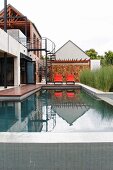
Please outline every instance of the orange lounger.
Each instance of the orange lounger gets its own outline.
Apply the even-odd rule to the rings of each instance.
[[[69,74],[71,75],[67,75],[66,79],[66,83],[71,82],[75,83],[74,76],[75,75]]]
[[[56,74],[54,77],[54,83],[62,83],[63,82],[63,78],[61,74]]]
[[[71,98],[75,97],[75,93],[73,92],[67,92],[67,97]]]
[[[54,94],[55,97],[62,97],[62,92],[58,91],[60,92],[56,91]]]

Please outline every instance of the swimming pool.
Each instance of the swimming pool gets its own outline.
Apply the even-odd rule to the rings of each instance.
[[[112,106],[97,98],[93,98],[80,89],[74,90],[42,90],[30,96],[21,102],[0,102],[0,132],[39,132],[43,133],[44,132],[62,133],[79,132],[113,132],[113,106]]]

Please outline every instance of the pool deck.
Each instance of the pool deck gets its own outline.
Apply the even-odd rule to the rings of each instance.
[[[23,85],[16,87],[12,87],[5,89],[1,88],[0,93],[0,99],[1,101],[8,100],[21,100],[26,97],[27,97],[33,93],[41,89],[42,85],[41,84],[37,84],[35,85]]]
[[[41,87],[41,85],[21,85],[23,86],[14,87],[5,89],[5,88],[0,91],[0,96],[20,96],[25,94],[29,92],[30,91],[37,89]]]

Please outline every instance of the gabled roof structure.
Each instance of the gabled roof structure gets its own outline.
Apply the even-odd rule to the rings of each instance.
[[[72,59],[76,60],[77,58],[77,60],[82,59],[91,59],[89,57],[83,50],[70,40],[68,41],[61,47],[55,52],[56,58],[57,60],[61,59],[59,60],[65,60],[63,59],[68,60],[68,59],[71,60],[69,59],[73,60]]]
[[[15,8],[10,4],[8,4],[7,7],[7,17],[14,16],[15,16],[16,13],[16,16],[25,16],[21,13]],[[0,17],[3,17],[4,15],[4,10],[3,8],[0,12]]]
[[[76,106],[59,106],[61,107],[55,106],[53,107],[54,111],[63,119],[69,124],[71,125],[80,117],[88,111],[89,107],[85,105],[79,104],[74,105]]]
[[[33,23],[25,16],[10,4],[8,4],[7,7],[7,29],[20,29],[25,35],[25,25],[27,25],[27,35],[31,34],[30,33],[30,24],[32,24],[35,29],[41,38],[41,36],[39,32],[34,24],[35,23]],[[0,28],[2,28],[3,30],[4,26],[4,9],[0,11]]]
[[[77,93],[77,90],[76,93],[73,91],[64,91],[66,92],[59,91],[55,91],[54,94],[52,101],[53,102],[49,101],[53,104],[51,104],[54,111],[55,112],[64,120],[69,124],[72,125],[75,121],[89,110],[89,106],[82,101],[80,99]],[[56,97],[56,92],[62,93],[62,95],[57,95]],[[73,95],[68,95],[71,94]],[[79,94],[79,91],[78,92]]]

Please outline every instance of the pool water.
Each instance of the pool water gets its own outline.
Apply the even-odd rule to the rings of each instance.
[[[61,91],[55,90],[43,90],[36,93],[25,99],[24,101],[20,102],[0,102],[0,132],[54,132],[52,133],[57,132],[57,133],[62,132],[112,132],[113,130],[113,107],[103,101],[94,98],[85,93],[84,91],[78,89],[76,90],[65,90]]]

